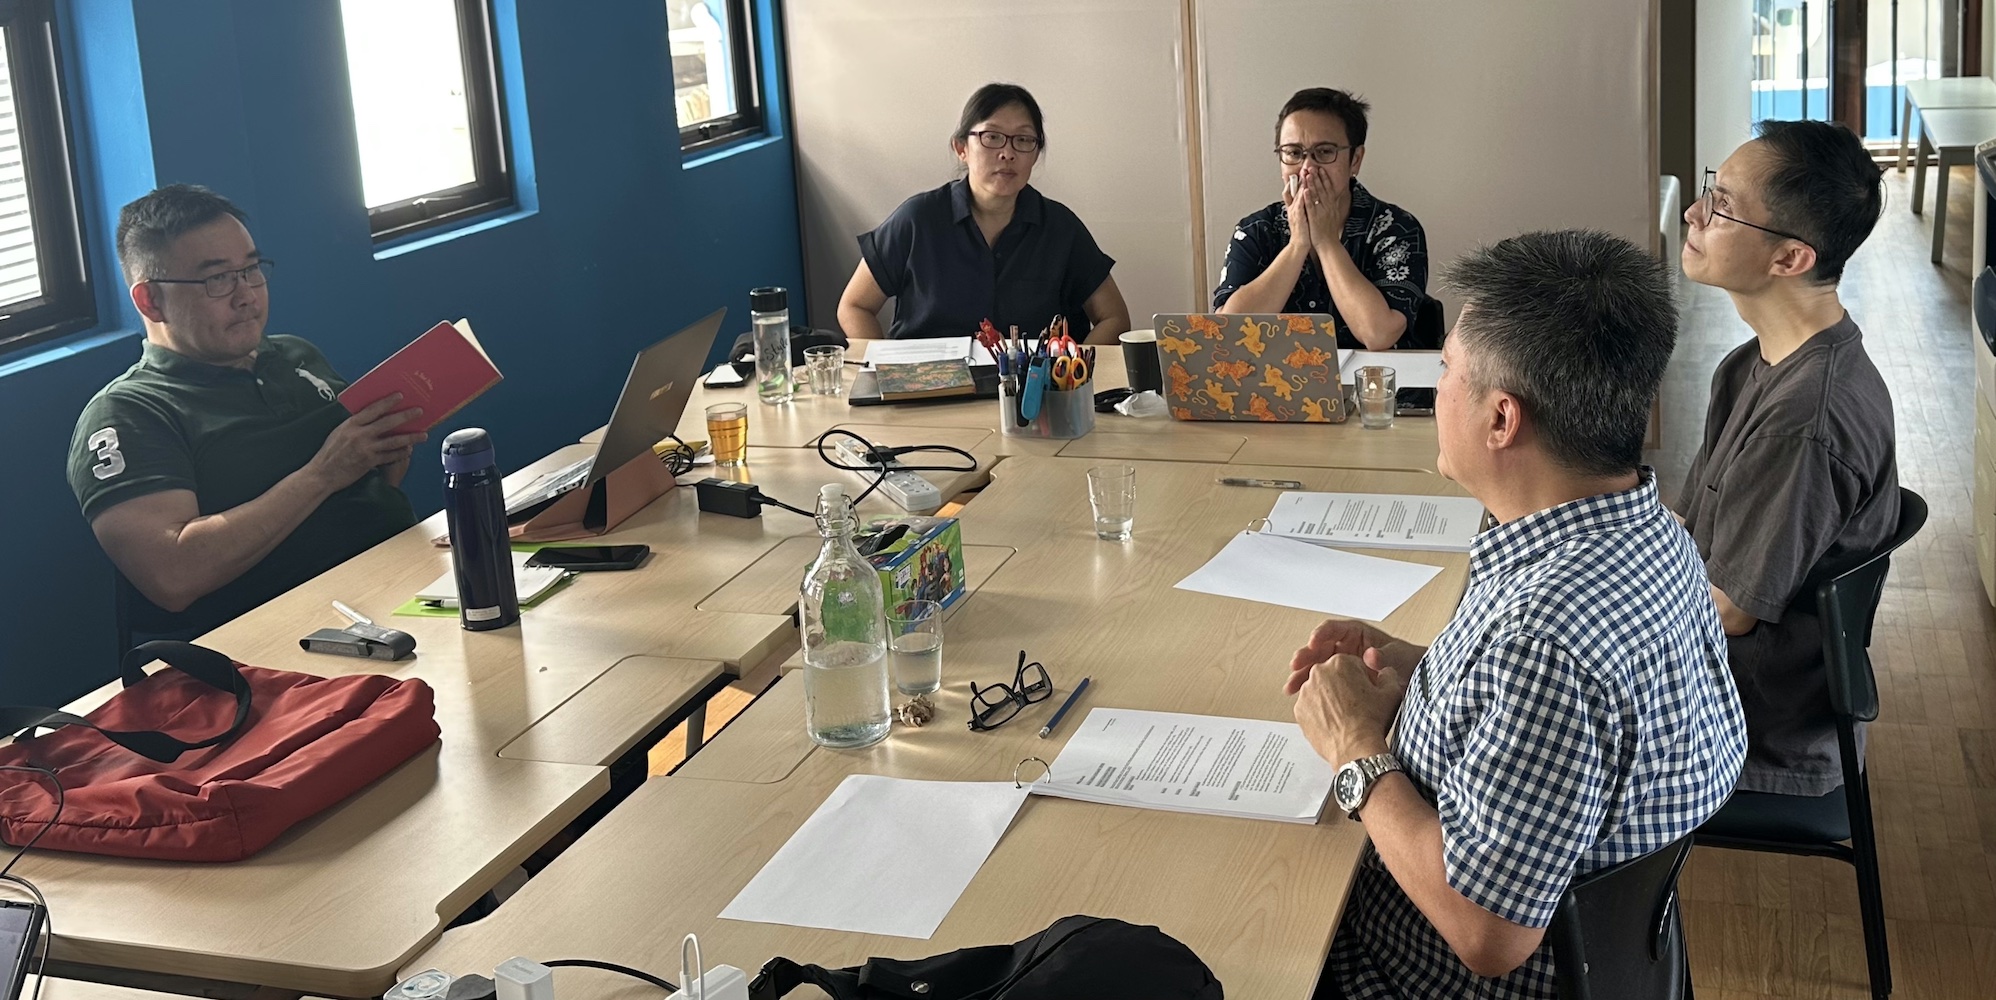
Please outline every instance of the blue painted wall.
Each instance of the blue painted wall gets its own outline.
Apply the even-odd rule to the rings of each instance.
[[[679,151],[663,3],[494,0],[523,208],[449,238],[382,253],[370,241],[363,204],[337,0],[179,0],[88,0],[65,6],[62,26],[95,275],[99,282],[101,328],[51,348],[0,359],[1,521],[15,540],[0,585],[0,702],[55,703],[100,683],[115,671],[110,569],[76,510],[62,474],[74,417],[93,392],[137,358],[139,329],[116,275],[111,240],[117,206],[157,184],[188,180],[209,185],[243,205],[260,248],[280,265],[272,278],[270,330],[312,338],[346,374],[354,377],[437,320],[468,316],[507,379],[433,434],[407,484],[418,511],[435,510],[440,496],[432,448],[451,427],[481,425],[493,430],[505,468],[516,468],[604,422],[634,351],[722,305],[731,309],[730,331],[745,323],[747,288],[768,283],[802,288],[795,187],[779,77],[766,77],[771,135],[688,165]],[[777,42],[764,31],[762,65],[781,68]],[[758,0],[760,25],[775,24],[770,0]]]

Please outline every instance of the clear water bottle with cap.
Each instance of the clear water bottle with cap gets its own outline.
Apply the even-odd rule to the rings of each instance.
[[[871,745],[887,736],[891,725],[887,645],[882,589],[876,569],[859,552],[853,541],[854,520],[845,487],[831,483],[821,488],[816,518],[823,541],[820,553],[805,575],[800,599],[807,733],[814,742],[829,747],[847,748]]]
[[[786,290],[779,287],[764,287],[751,290],[750,301],[753,342],[756,359],[756,383],[759,399],[766,404],[785,404],[792,400],[795,390],[791,360],[789,322]]]
[[[442,457],[445,473],[445,506],[462,628],[470,630],[490,630],[510,626],[520,618],[510,547],[502,481],[491,439],[483,428],[465,428],[449,434],[443,442]]]

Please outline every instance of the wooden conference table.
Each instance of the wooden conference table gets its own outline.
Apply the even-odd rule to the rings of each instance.
[[[729,586],[736,576],[779,573],[763,560],[788,560],[792,580],[815,551],[782,546],[796,536],[816,537],[811,519],[775,510],[753,521],[697,513],[692,489],[675,489],[603,538],[606,542],[647,542],[656,554],[638,572],[583,575],[524,615],[518,628],[482,633],[462,632],[455,618],[390,617],[394,608],[449,568],[448,553],[430,543],[444,528],[439,514],[201,639],[243,662],[322,675],[368,672],[423,678],[435,691],[442,741],[367,789],[297,828],[250,860],[226,865],[185,865],[37,851],[23,859],[17,870],[44,889],[58,920],[53,958],[60,962],[259,984],[337,996],[379,996],[409,956],[610,788],[605,766],[747,667],[787,656],[796,643],[786,604],[761,613],[702,609],[703,601],[755,605],[755,591]],[[336,599],[418,638],[418,656],[398,664],[304,653],[296,640],[316,628],[344,623],[329,605]],[[776,496],[809,500],[828,473],[814,453],[793,449],[758,456],[746,472]],[[508,478],[512,487],[590,453],[576,444]],[[983,480],[982,471],[936,478],[951,493]],[[87,710],[113,693],[109,685],[70,707]],[[876,497],[861,509],[875,515],[897,509]]]
[[[1006,436],[996,432],[998,401],[986,400],[854,407],[842,397],[815,396],[805,390],[783,408],[756,405],[753,385],[696,390],[678,429],[686,440],[705,439],[704,406],[718,402],[749,401],[749,440],[752,457],[760,447],[808,447],[825,431],[839,426],[871,439],[887,425],[909,438],[901,443],[931,443],[909,429],[974,428],[992,433],[984,445],[996,456],[1033,455],[1115,460],[1153,460],[1434,472],[1437,452],[1432,418],[1409,416],[1387,429],[1365,431],[1355,417],[1342,424],[1270,424],[1235,422],[1182,422],[1166,418],[1139,419],[1116,414],[1097,414],[1094,433],[1069,441]],[[1127,386],[1120,345],[1099,347],[1096,379],[1097,391]],[[852,353],[863,358],[867,341],[857,341]]]
[[[846,776],[865,773],[940,780],[1005,780],[1026,756],[1053,760],[1078,716],[1048,741],[1036,739],[1058,696],[991,734],[969,732],[966,680],[1008,680],[1021,647],[1047,666],[1061,697],[1085,674],[1094,681],[1076,712],[1102,705],[1287,720],[1291,701],[1280,689],[1290,654],[1321,617],[1315,613],[1177,590],[1173,586],[1271,505],[1274,491],[1220,486],[1219,475],[1290,476],[1317,490],[1453,493],[1454,484],[1423,474],[1139,462],[1135,537],[1127,544],[1099,542],[1086,509],[1083,460],[1029,457],[1008,458],[959,516],[966,542],[1016,550],[949,621],[938,719],[919,730],[902,727],[872,749],[837,751],[814,747],[802,733],[801,678],[783,679],[674,776],[650,781],[501,908],[476,924],[450,931],[403,970],[480,971],[517,954],[542,959],[584,955],[655,971],[674,967],[680,935],[697,932],[707,964],[726,962],[752,971],[775,954],[826,965],[853,965],[872,955],[911,957],[1025,937],[1064,914],[1088,913],[1159,925],[1200,954],[1234,997],[1306,997],[1317,977],[1364,838],[1362,829],[1334,813],[1316,827],[1160,812],[1050,799],[1032,799],[931,940],[910,940],[719,919],[715,916]],[[1445,571],[1382,624],[1395,634],[1426,642],[1447,622],[1465,584],[1466,555],[1406,553],[1392,557],[1441,565]],[[564,997],[651,1000],[646,986],[582,970],[559,970],[558,993]]]
[[[245,862],[184,866],[37,851],[19,865],[58,908],[57,961],[356,997],[379,995],[446,924],[609,789],[605,767],[705,697],[731,674],[786,658],[795,650],[794,581],[816,546],[810,519],[773,509],[753,521],[697,513],[693,490],[673,490],[602,539],[651,544],[654,557],[636,573],[585,575],[525,615],[519,629],[465,634],[451,618],[389,617],[389,611],[450,565],[430,540],[444,530],[436,516],[203,638],[244,662],[314,673],[382,672],[425,679],[436,691],[442,743]],[[1000,678],[1022,642],[1064,679],[1091,670],[1120,706],[1143,689],[1135,659],[1096,661],[1089,641],[1122,635],[1120,655],[1183,663],[1192,623],[1211,631],[1212,659],[1197,668],[1210,687],[1189,691],[1182,672],[1152,693],[1187,711],[1286,717],[1276,681],[1222,682],[1279,668],[1316,615],[1169,590],[1274,498],[1269,491],[1214,486],[1216,465],[1185,461],[1143,466],[1137,541],[1124,547],[1094,541],[1081,473],[1090,459],[1025,455],[990,429],[988,404],[879,407],[864,412],[882,443],[955,443],[979,459],[975,471],[925,474],[948,496],[984,483],[1003,454],[1020,465],[963,513],[973,598],[952,610],[950,669]],[[868,758],[800,748],[794,684],[781,684],[689,765],[697,777],[650,782],[583,843],[605,844],[641,826],[652,840],[641,855],[595,849],[557,867],[580,875],[592,865],[636,871],[682,855],[685,795],[735,801],[711,776],[767,780],[774,791],[747,792],[717,831],[756,832],[753,856],[705,860],[730,887],[719,903],[646,889],[647,906],[683,907],[703,925],[824,796],[834,762],[906,761],[938,776],[999,774],[1000,764],[939,742],[935,759],[902,735]],[[1112,458],[1227,454],[1227,474],[1287,476],[1316,489],[1452,492],[1438,477],[1306,469],[1311,461],[1358,462],[1435,450],[1431,420],[1407,417],[1391,432],[1347,426],[1204,425],[1105,416],[1094,435],[1104,444],[1034,442],[1040,449],[1109,451]],[[1244,896],[1234,942],[1197,933],[1186,939],[1220,969],[1239,970],[1246,952],[1277,946],[1292,960],[1269,973],[1290,978],[1321,955],[1356,845],[1356,832],[1192,818],[1175,821],[1259,848],[1252,874],[1223,853],[1188,863],[1290,888],[1278,896],[1303,901],[1311,926],[1273,933]],[[419,638],[418,657],[398,665],[302,653],[297,637],[340,621],[328,604],[337,598]],[[809,448],[773,446],[756,432],[775,408],[752,407],[749,478],[774,496],[807,509],[821,482],[864,477],[827,469]],[[1463,585],[1460,555],[1449,570],[1388,624],[1412,638],[1433,634]],[[1010,940],[992,927],[1048,921],[989,906],[977,886],[943,930],[951,942]],[[799,932],[802,957],[932,952],[936,943],[845,940],[830,952]],[[1123,809],[1083,823],[1095,830],[1175,830],[1167,820]],[[805,396],[783,413],[792,422],[849,417],[844,402]],[[590,453],[578,444],[508,477],[510,487]],[[1266,469],[1239,464],[1252,449],[1296,453]],[[1169,841],[1131,856],[1183,868]],[[1293,864],[1332,878],[1299,895]],[[1071,816],[1070,803],[1033,802],[1028,816]],[[1138,892],[1124,913],[1147,912],[1162,884]],[[1105,606],[1126,626],[1106,628],[1079,608]],[[1329,845],[1324,859],[1283,861],[1304,844]],[[783,821],[746,813],[764,793]],[[568,891],[541,876],[529,884],[557,898]],[[929,738],[965,733],[952,715]],[[85,710],[111,694],[108,686],[71,707]],[[809,782],[779,781],[804,760]],[[1114,895],[1128,879],[1118,875],[1095,886]],[[1102,368],[1120,381],[1120,364],[1105,350]],[[863,513],[897,510],[876,496]],[[756,928],[738,941],[790,929]]]

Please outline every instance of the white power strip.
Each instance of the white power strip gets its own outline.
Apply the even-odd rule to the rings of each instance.
[[[718,965],[709,969],[695,982],[689,983],[679,991],[670,995],[666,1000],[750,1000],[747,975],[741,970],[729,965]]]
[[[930,482],[918,474],[906,471],[897,471],[903,463],[891,459],[887,464],[889,471],[878,490],[911,514],[927,515],[939,510],[943,503],[940,491]],[[852,438],[837,438],[833,443],[835,452],[841,462],[847,465],[861,466],[870,464],[865,448]],[[856,475],[871,476],[878,473],[863,473]]]

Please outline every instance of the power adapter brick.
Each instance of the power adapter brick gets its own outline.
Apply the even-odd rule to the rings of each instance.
[[[735,482],[714,477],[708,477],[695,484],[699,510],[743,518],[752,518],[760,516],[763,501],[758,494],[758,489],[754,484]]]

